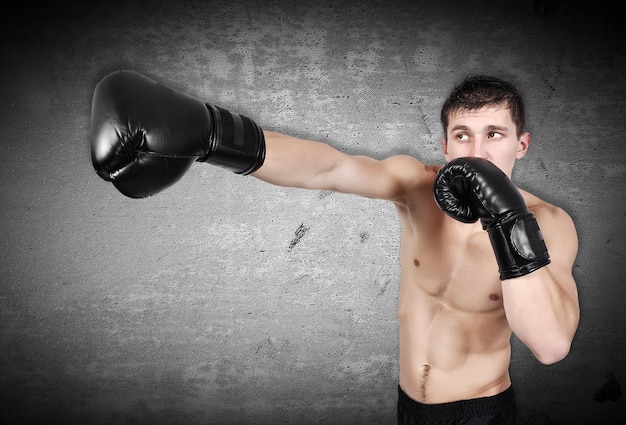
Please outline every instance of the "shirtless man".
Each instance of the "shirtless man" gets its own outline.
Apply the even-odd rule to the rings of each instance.
[[[471,77],[455,87],[440,113],[444,134],[441,144],[447,164],[443,166],[426,165],[411,156],[393,156],[383,160],[347,155],[326,144],[261,130],[252,120],[167,89],[139,74],[126,71],[108,75],[95,89],[92,112],[92,160],[98,174],[115,185],[124,194],[131,197],[150,196],[176,182],[196,160],[216,164],[241,174],[249,174],[275,185],[342,192],[394,202],[402,225],[400,256],[401,274],[399,301],[400,368],[398,410],[398,424],[515,424],[515,404],[509,373],[511,332],[515,333],[542,364],[553,364],[567,355],[579,321],[578,295],[572,271],[577,251],[577,235],[571,218],[562,210],[513,185],[510,178],[516,160],[526,156],[531,136],[525,129],[523,101],[512,84],[490,77]]]

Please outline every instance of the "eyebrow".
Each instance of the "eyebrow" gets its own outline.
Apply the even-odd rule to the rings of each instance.
[[[466,130],[470,129],[466,126],[462,125],[456,125],[449,130],[451,132],[453,132],[459,130]]]
[[[496,131],[505,132],[509,130],[509,128],[505,126],[490,125],[485,128],[485,130],[490,131]],[[452,132],[457,131],[459,130],[466,131],[470,130],[468,129],[470,128],[464,125],[456,125],[449,130]]]
[[[488,131],[496,131],[505,132],[509,130],[509,128],[505,126],[489,125],[487,128]]]

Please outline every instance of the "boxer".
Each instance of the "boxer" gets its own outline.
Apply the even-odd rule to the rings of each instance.
[[[509,372],[512,332],[520,339],[543,365],[561,361],[569,352],[579,319],[578,293],[572,271],[578,247],[576,229],[570,216],[563,210],[515,186],[510,178],[516,161],[524,157],[530,146],[530,134],[525,131],[524,101],[514,86],[507,82],[488,76],[469,77],[454,88],[441,110],[443,165],[426,165],[414,157],[398,155],[381,160],[343,153],[326,144],[263,130],[251,119],[171,90],[134,71],[120,71],[106,76],[96,87],[93,98],[91,148],[93,164],[98,174],[127,196],[138,198],[154,195],[177,181],[194,162],[205,162],[276,185],[346,193],[393,202],[402,225],[400,256],[401,268],[398,311],[400,365],[397,414],[399,424],[515,424],[515,400]]]

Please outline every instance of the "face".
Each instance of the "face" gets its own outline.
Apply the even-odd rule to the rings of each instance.
[[[512,120],[509,109],[498,106],[489,106],[473,111],[464,110],[458,111],[451,115],[449,119],[446,137],[441,140],[446,161],[462,157],[479,157],[491,161],[510,177],[516,160],[525,156],[530,143],[530,134],[526,132],[518,137],[515,124]]]

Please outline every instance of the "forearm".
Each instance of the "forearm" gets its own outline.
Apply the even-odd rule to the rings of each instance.
[[[332,189],[324,178],[337,164],[343,154],[327,144],[298,138],[274,132],[265,131],[266,151],[264,163],[257,171],[251,175],[269,183],[281,186],[297,187],[313,189]]]
[[[579,320],[579,308],[577,292],[563,288],[575,288],[574,281],[563,284],[563,280],[571,279],[571,277],[562,277],[560,283],[555,277],[548,266],[522,277],[502,281],[503,298],[507,319],[512,330],[516,335],[533,353],[538,360],[547,365],[561,360],[568,354]]]

